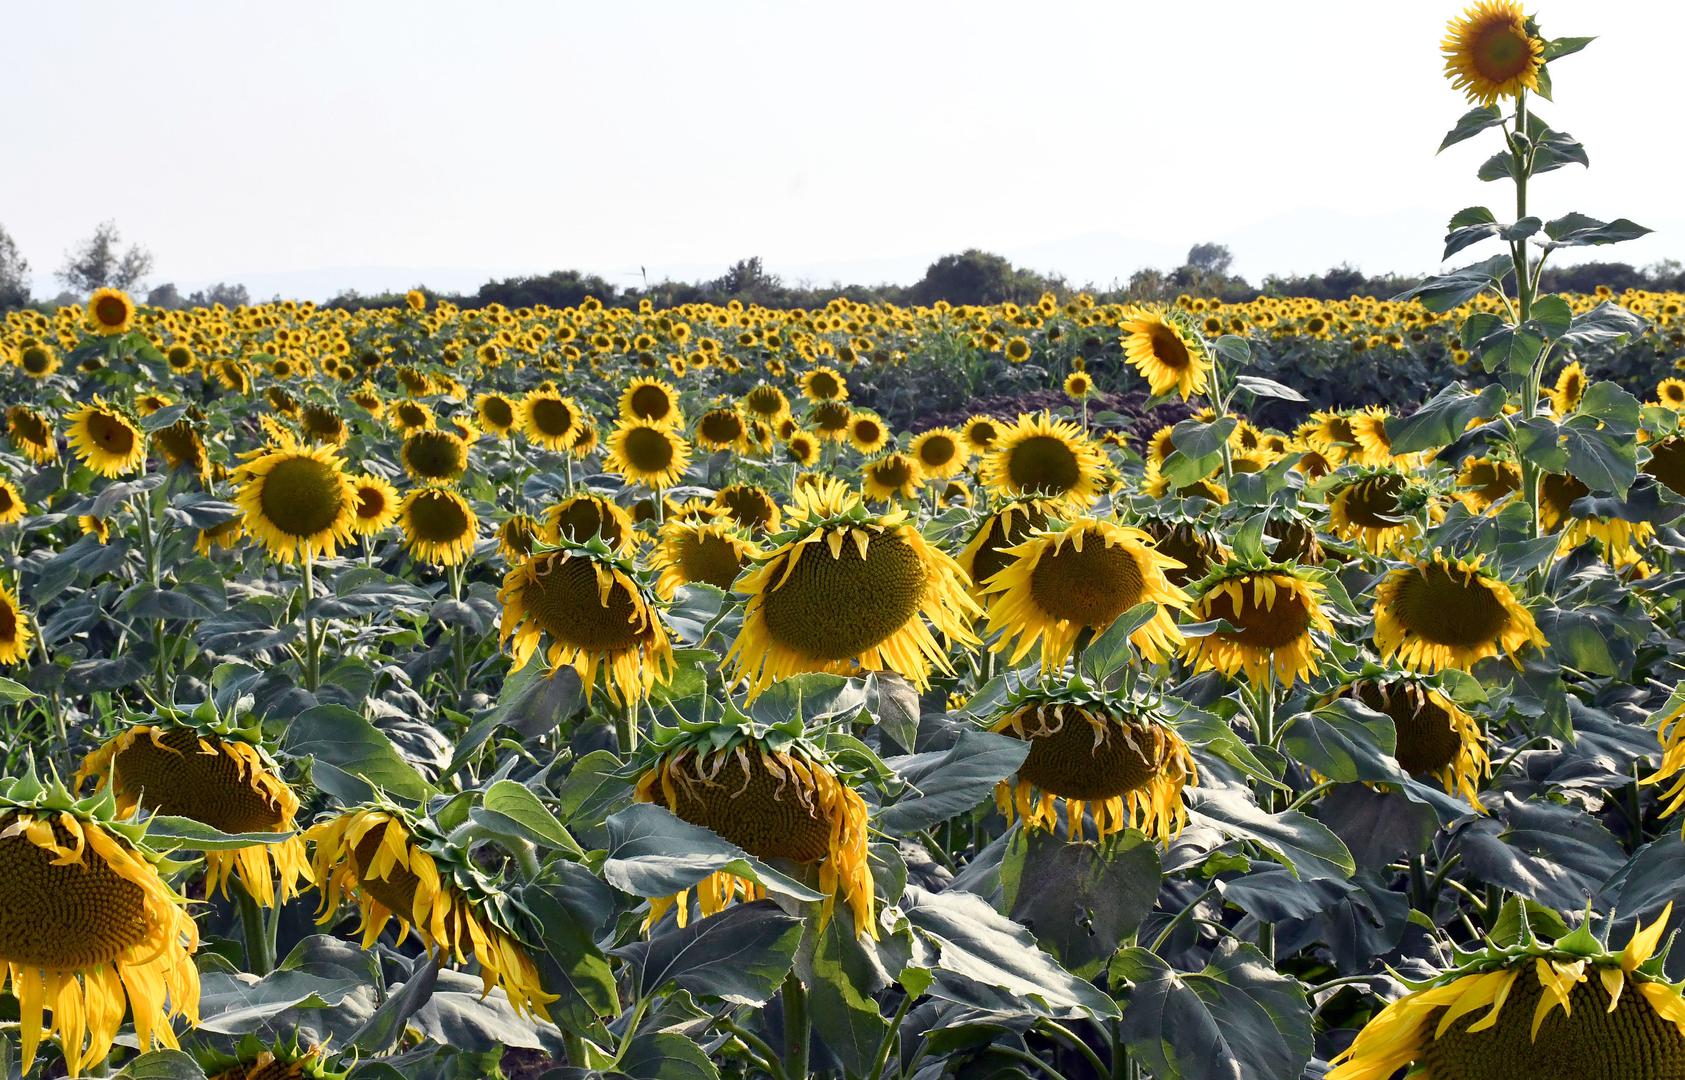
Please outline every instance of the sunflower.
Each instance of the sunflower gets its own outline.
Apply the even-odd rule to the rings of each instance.
[[[88,468],[101,476],[113,478],[140,470],[145,464],[145,437],[139,428],[125,413],[96,396],[93,402],[67,415],[68,441]]]
[[[928,544],[900,509],[875,516],[839,481],[833,478],[797,490],[785,532],[774,538],[778,546],[737,583],[748,597],[741,628],[725,659],[734,665],[733,682],[746,682],[753,697],[781,678],[804,672],[897,671],[921,690],[928,687],[931,669],[951,670],[946,651],[933,630],[955,644],[976,645],[968,623],[980,611],[965,591],[965,574],[949,556]]]
[[[545,515],[544,534],[553,544],[558,538],[582,545],[599,535],[610,548],[623,555],[630,555],[637,545],[638,535],[630,513],[606,497],[586,491],[570,497],[550,508]]]
[[[1457,955],[1459,966],[1417,985],[1371,1019],[1348,1048],[1336,1058],[1326,1080],[1387,1080],[1413,1064],[1412,1075],[1459,1080],[1511,1080],[1520,1076],[1545,1080],[1680,1080],[1685,1077],[1685,1001],[1678,986],[1667,981],[1657,951],[1673,909],[1671,903],[1649,927],[1638,925],[1622,951],[1612,952],[1607,944],[1607,922],[1601,938],[1586,925],[1550,945],[1537,939],[1524,920],[1519,940]]]
[[[519,426],[529,441],[542,448],[557,452],[568,450],[578,436],[584,418],[576,401],[551,390],[539,388],[529,392],[521,399],[518,410]]]
[[[1507,585],[1482,567],[1483,556],[1468,560],[1445,557],[1436,549],[1431,556],[1391,571],[1376,587],[1374,644],[1383,661],[1394,658],[1408,669],[1432,673],[1449,668],[1469,669],[1480,660],[1506,654],[1518,670],[1522,665],[1515,653],[1530,644],[1541,649],[1547,644],[1533,617]]]
[[[214,524],[203,527],[198,531],[194,545],[196,553],[209,558],[217,548],[233,549],[245,535],[242,518],[236,515]]]
[[[924,475],[918,462],[906,454],[892,453],[865,462],[861,468],[864,495],[869,499],[879,501],[891,501],[915,498],[924,484]]]
[[[744,418],[735,408],[727,406],[708,410],[699,417],[695,429],[695,437],[698,443],[712,451],[735,451],[745,453],[749,450],[748,439],[748,428]]]
[[[690,445],[677,432],[642,420],[618,424],[609,437],[605,469],[631,482],[641,483],[653,490],[659,491],[679,483],[690,463]]]
[[[1541,477],[1539,492],[1539,519],[1545,531],[1563,533],[1559,551],[1565,554],[1593,539],[1600,542],[1609,561],[1618,563],[1636,556],[1640,546],[1654,536],[1654,526],[1648,522],[1632,522],[1612,517],[1580,517],[1572,512],[1573,503],[1592,494],[1589,487],[1577,478],[1567,474],[1547,473]]]
[[[17,1003],[22,1072],[30,1073],[42,1036],[57,1036],[71,1078],[105,1062],[128,1011],[140,1050],[178,1047],[171,1020],[198,1023],[199,975],[191,955],[198,945],[198,932],[184,899],[166,885],[155,865],[160,858],[142,846],[141,828],[112,820],[109,802],[75,800],[60,784],[42,785],[31,770],[0,788],[0,990],[8,983]]]
[[[46,413],[21,405],[16,405],[7,410],[7,424],[8,436],[13,446],[31,462],[38,465],[49,464],[57,459],[59,453],[52,420]]]
[[[790,405],[786,396],[778,387],[763,383],[754,387],[743,396],[741,403],[744,410],[750,417],[771,425],[789,413]]]
[[[752,534],[777,533],[782,520],[782,512],[775,499],[766,489],[750,484],[734,484],[717,491],[712,502],[713,507],[727,515],[737,524]]]
[[[997,496],[1037,495],[1052,498],[1073,509],[1087,509],[1102,490],[1106,460],[1102,452],[1070,421],[1054,420],[1045,413],[1037,415],[1021,415],[1017,421],[1001,431],[979,470],[982,481]]]
[[[1301,565],[1312,566],[1323,563],[1327,557],[1316,529],[1302,516],[1290,511],[1285,513],[1273,513],[1266,519],[1264,533],[1265,537],[1276,542],[1271,554],[1276,561],[1297,563]]]
[[[662,527],[651,567],[659,575],[655,585],[656,594],[664,600],[670,600],[681,586],[696,583],[705,583],[729,592],[744,568],[760,555],[758,547],[744,536],[740,528],[729,522],[719,521],[671,520]]]
[[[92,536],[102,545],[109,542],[111,530],[109,519],[90,515],[78,515],[77,520],[78,526],[83,536]]]
[[[819,459],[821,451],[819,440],[811,433],[799,431],[792,434],[786,442],[786,449],[792,461],[798,466],[805,468],[814,465]]]
[[[423,482],[453,482],[462,476],[468,465],[468,444],[455,433],[435,429],[414,431],[406,437],[401,447],[400,458],[411,477]]]
[[[576,459],[583,461],[598,449],[599,435],[597,427],[589,421],[581,422],[578,434],[568,452]]]
[[[1214,533],[1189,520],[1154,517],[1142,521],[1139,527],[1148,535],[1159,552],[1177,565],[1164,565],[1164,573],[1171,585],[1181,588],[1203,578],[1213,566],[1226,560],[1229,553]]]
[[[800,736],[797,724],[759,730],[740,720],[737,724],[721,723],[674,735],[658,732],[658,742],[634,790],[635,801],[660,804],[682,820],[705,827],[758,859],[783,859],[817,867],[818,889],[823,896],[818,924],[821,929],[829,922],[839,895],[848,909],[857,935],[878,937],[874,916],[875,886],[868,861],[868,807],[838,766],[819,745]],[[693,885],[701,916],[712,916],[738,899],[763,899],[765,890],[752,881],[722,869]],[[690,918],[689,891],[650,900],[646,931],[672,909],[681,928]]]
[[[1396,733],[1395,757],[1402,769],[1411,776],[1436,778],[1448,794],[1462,796],[1477,810],[1481,805],[1477,788],[1491,772],[1486,736],[1477,720],[1461,708],[1434,679],[1406,673],[1395,673],[1376,678],[1356,678],[1345,683],[1332,697],[1351,699],[1392,719]]]
[[[460,565],[471,556],[478,539],[478,517],[466,499],[452,489],[430,485],[413,489],[402,498],[397,514],[403,533],[406,548],[417,561],[442,566]]]
[[[1566,416],[1577,410],[1588,386],[1588,379],[1583,367],[1578,361],[1573,361],[1564,367],[1559,374],[1554,386],[1543,391],[1554,413],[1559,416]]]
[[[846,380],[842,374],[828,366],[818,366],[806,372],[801,379],[801,390],[804,397],[814,403],[847,399],[849,393]]]
[[[1539,76],[1544,67],[1544,42],[1531,30],[1523,6],[1513,0],[1481,0],[1449,23],[1440,49],[1445,57],[1445,74],[1457,90],[1463,92],[1471,103],[1493,106],[1500,98],[1519,96],[1524,90],[1539,90]]]
[[[982,454],[992,449],[1004,426],[995,417],[984,415],[974,415],[967,420],[961,429],[961,437],[972,454]]]
[[[10,480],[0,479],[0,526],[14,524],[24,518],[29,512],[22,492]]]
[[[612,701],[623,704],[642,700],[656,684],[671,678],[673,658],[669,635],[648,595],[635,578],[630,564],[615,559],[601,542],[580,545],[563,541],[558,549],[532,555],[507,572],[498,597],[503,606],[499,639],[508,644],[513,658],[512,672],[520,670],[538,650],[541,636],[548,635],[551,644],[543,656],[551,672],[564,664],[576,668],[590,698],[599,668],[606,668],[607,693]]]
[[[1232,562],[1218,568],[1195,586],[1196,594],[1192,617],[1201,622],[1223,620],[1235,629],[1214,631],[1187,641],[1183,655],[1198,670],[1216,670],[1229,677],[1242,673],[1253,683],[1263,683],[1273,677],[1283,687],[1313,676],[1324,648],[1317,638],[1332,633],[1332,626],[1323,608],[1324,588],[1301,567],[1283,562]]]
[[[471,956],[478,964],[485,994],[501,986],[517,1013],[549,1020],[546,1006],[557,998],[544,990],[537,967],[521,940],[505,924],[493,887],[483,880],[467,854],[451,845],[430,822],[414,818],[393,806],[368,805],[348,810],[312,826],[304,835],[313,852],[313,869],[322,897],[317,920],[323,924],[333,921],[343,900],[353,899],[361,916],[362,948],[371,949],[393,917],[398,920],[400,941],[413,930],[425,948],[442,962],[453,957],[461,965]]]
[[[32,626],[30,617],[22,608],[13,589],[0,583],[0,664],[20,664],[27,657],[32,639]]]
[[[852,412],[842,400],[830,400],[817,403],[809,410],[808,417],[809,424],[820,437],[828,441],[841,442],[848,439]]]
[[[1064,379],[1063,388],[1065,393],[1072,401],[1084,401],[1092,395],[1095,389],[1092,378],[1084,371],[1073,371]]]
[[[361,536],[372,536],[384,531],[397,519],[399,512],[399,496],[394,486],[383,478],[370,474],[360,474],[351,478],[354,497],[354,517],[350,524],[352,532]]]
[[[188,473],[199,477],[201,483],[209,483],[211,465],[200,429],[202,415],[191,409],[192,415],[185,415],[174,423],[153,432],[151,436],[151,447],[158,452],[169,469]]]
[[[1181,794],[1186,786],[1198,784],[1198,770],[1189,747],[1157,710],[1137,701],[1069,689],[1054,693],[1036,692],[1015,701],[991,730],[1032,744],[1015,777],[997,783],[995,793],[996,806],[1008,822],[1020,818],[1027,830],[1054,830],[1058,802],[1064,803],[1069,840],[1083,840],[1085,810],[1092,814],[1099,841],[1127,828],[1137,828],[1156,840],[1170,841],[1180,833],[1188,818]]]
[[[1415,500],[1408,480],[1400,473],[1388,470],[1362,473],[1341,483],[1329,499],[1329,531],[1338,538],[1355,542],[1372,555],[1394,552],[1421,533],[1421,526],[1408,505]]]
[[[100,288],[95,290],[88,302],[87,313],[89,328],[103,336],[111,336],[128,332],[132,328],[136,309],[134,303],[124,291],[113,288]]]
[[[385,415],[392,427],[404,434],[433,428],[437,422],[433,408],[423,402],[407,399],[394,402]]]
[[[551,533],[541,520],[527,513],[514,513],[504,520],[497,529],[498,550],[509,563],[517,563],[531,555],[540,544],[548,542]]]
[[[981,601],[983,585],[1012,561],[1008,552],[1016,545],[1045,527],[1059,512],[1058,501],[1032,496],[1011,499],[993,513],[985,516],[957,559],[971,586],[972,595]]]
[[[509,435],[519,421],[516,405],[506,396],[500,393],[488,392],[477,395],[474,402],[476,415],[483,429],[501,437]]]
[[[891,433],[887,425],[877,416],[869,412],[857,411],[851,414],[848,427],[848,441],[860,453],[864,455],[876,454],[888,444]]]
[[[305,437],[311,441],[342,448],[350,439],[350,429],[337,409],[320,403],[309,403],[300,408],[299,423]]]
[[[909,447],[909,453],[916,459],[923,474],[933,479],[947,479],[956,475],[965,468],[970,454],[960,433],[950,428],[939,427],[930,429],[915,437]]]
[[[1147,379],[1151,395],[1156,397],[1176,391],[1183,400],[1205,392],[1212,365],[1202,341],[1184,325],[1180,315],[1166,308],[1136,308],[1122,324],[1124,358]]]
[[[652,377],[640,377],[633,380],[621,394],[618,405],[620,416],[627,420],[637,420],[664,427],[677,427],[684,423],[680,412],[677,391],[673,386],[661,379]]]
[[[25,345],[19,352],[16,361],[18,367],[30,378],[38,381],[47,379],[60,369],[61,361],[55,351],[48,344],[33,342]]]
[[[1159,551],[1144,531],[1095,518],[1081,518],[1060,529],[1045,529],[1001,553],[1008,559],[1004,568],[980,584],[986,597],[989,634],[1001,633],[992,648],[996,651],[1012,650],[1009,661],[1015,665],[1039,642],[1043,672],[1056,670],[1066,663],[1082,633],[1100,634],[1123,614],[1143,602],[1156,605],[1152,617],[1129,636],[1132,644],[1150,664],[1170,657],[1184,640],[1176,627],[1175,614],[1186,609],[1189,597],[1169,582],[1165,572],[1180,565]]]
[[[294,832],[299,800],[259,742],[257,732],[235,732],[187,722],[179,716],[164,724],[142,723],[127,727],[84,758],[75,778],[76,786],[93,777],[98,787],[111,787],[120,815],[130,816],[143,804],[148,812],[187,817],[227,834]],[[280,841],[205,852],[207,894],[227,893],[228,880],[233,876],[260,907],[289,902],[311,878],[303,842],[295,835]]]
[[[1657,384],[1656,399],[1659,404],[1666,408],[1677,411],[1685,409],[1685,379],[1675,378],[1664,378]]]
[[[356,516],[357,497],[337,455],[327,446],[303,446],[289,437],[276,447],[239,466],[240,483],[235,501],[244,516],[244,529],[282,562],[290,563],[300,558],[333,557],[339,545],[350,541]]]
[[[1521,489],[1523,477],[1521,468],[1511,460],[1482,456],[1470,458],[1463,462],[1457,477],[1458,499],[1473,512],[1481,513]]]

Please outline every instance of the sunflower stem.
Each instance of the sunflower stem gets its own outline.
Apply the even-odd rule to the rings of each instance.
[[[615,718],[617,746],[623,756],[629,759],[637,748],[638,724],[637,720],[638,708],[636,700],[632,700]]]
[[[275,945],[270,936],[270,927],[259,905],[243,885],[236,885],[235,901],[241,919],[246,955],[248,973],[262,977],[273,971],[275,962]]]
[[[766,1042],[734,1021],[729,1019],[723,1021],[724,1028],[738,1039],[757,1060],[757,1064],[761,1065],[775,1080],[785,1080],[785,1073],[779,1062],[777,1052]]]
[[[785,1044],[784,1064],[786,1075],[793,1078],[806,1078],[809,1074],[809,1044],[811,1040],[811,1020],[808,1013],[805,987],[793,969],[785,978],[782,991]]]
[[[874,1057],[874,1066],[869,1075],[869,1080],[881,1080],[902,1022],[914,999],[914,995],[909,993],[904,995],[902,1000],[890,1022],[883,1038]]]
[[[302,584],[303,597],[301,607],[305,625],[305,649],[304,678],[305,688],[314,695],[320,683],[320,654],[314,615],[312,609],[315,587],[313,551],[306,549],[302,562],[303,569]]]

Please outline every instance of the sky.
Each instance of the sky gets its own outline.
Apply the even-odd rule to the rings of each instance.
[[[922,0],[639,2],[292,0],[286,4],[173,1],[3,0],[9,46],[1,68],[0,219],[33,265],[37,293],[56,294],[65,251],[108,218],[157,257],[152,283],[244,282],[255,295],[323,299],[343,289],[471,289],[489,277],[578,267],[620,284],[710,277],[751,254],[789,282],[912,282],[936,256],[978,246],[1040,271],[1105,286],[1146,265],[1175,266],[1196,241],[1228,243],[1242,275],[1319,271],[1345,261],[1371,272],[1433,270],[1449,215],[1482,202],[1511,218],[1508,188],[1473,178],[1496,135],[1435,155],[1439,140],[1467,107],[1442,77],[1438,44],[1455,3],[1304,0],[937,2]],[[1546,120],[1586,142],[1593,168],[1558,171],[1536,182],[1532,211],[1633,218],[1658,234],[1598,254],[1638,263],[1685,256],[1675,78],[1685,4],[1629,0],[1540,0],[1545,35],[1599,35],[1589,50],[1553,65],[1557,104],[1540,104]]]

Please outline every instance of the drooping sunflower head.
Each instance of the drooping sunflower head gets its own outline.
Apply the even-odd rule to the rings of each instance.
[[[967,577],[974,597],[981,598],[984,585],[1012,561],[1009,550],[1043,528],[1052,520],[1058,517],[1061,509],[1057,500],[1028,496],[1009,499],[994,512],[984,517],[957,560]]]
[[[814,403],[836,400],[846,400],[848,396],[847,382],[843,375],[830,366],[820,366],[807,371],[803,376],[801,382],[802,393],[809,401]]]
[[[330,1068],[325,1047],[300,1045],[296,1033],[292,1039],[264,1043],[254,1035],[246,1035],[232,1054],[225,1054],[206,1048],[200,1049],[196,1057],[209,1080],[348,1080],[351,1071],[349,1067],[337,1071]]]
[[[1577,410],[1589,385],[1587,375],[1582,365],[1576,360],[1566,365],[1558,375],[1554,385],[1543,392],[1556,415],[1565,417]]]
[[[405,547],[417,561],[443,566],[462,564],[471,556],[478,539],[478,516],[465,498],[453,489],[430,485],[413,489],[404,496],[398,508],[398,518],[403,532]]]
[[[1580,516],[1572,510],[1575,502],[1592,494],[1589,486],[1570,474],[1546,473],[1540,479],[1539,517],[1541,526],[1548,532],[1560,532],[1562,536],[1560,551],[1566,553],[1593,539],[1599,543],[1610,562],[1618,564],[1637,559],[1639,546],[1654,535],[1654,525],[1643,521],[1631,522],[1618,517]]]
[[[1463,462],[1457,477],[1458,497],[1470,510],[1479,513],[1519,491],[1522,484],[1522,472],[1518,464],[1508,459],[1481,456],[1470,458]]]
[[[543,657],[551,671],[565,664],[575,668],[591,696],[599,669],[605,670],[607,691],[612,701],[623,704],[644,699],[656,684],[670,678],[674,663],[669,635],[652,599],[635,577],[630,564],[617,560],[601,541],[581,545],[562,541],[560,547],[532,555],[508,572],[498,596],[503,606],[499,638],[509,646],[516,671],[525,665],[539,649],[541,638],[548,637],[549,646]]]
[[[1080,510],[1090,506],[1101,490],[1106,466],[1106,456],[1072,422],[1052,419],[1046,414],[1020,416],[1016,422],[1002,430],[982,465],[981,479],[998,496],[1038,495],[1060,501],[1064,505]]]
[[[101,336],[109,336],[126,333],[132,328],[136,311],[134,302],[124,291],[114,288],[100,288],[95,290],[88,302],[87,311],[88,327]]]
[[[917,461],[907,454],[891,453],[865,462],[861,468],[863,492],[868,499],[883,502],[914,498],[924,485],[925,477]]]
[[[1153,516],[1141,521],[1140,528],[1151,538],[1159,553],[1181,565],[1164,567],[1165,576],[1172,585],[1182,588],[1204,577],[1214,565],[1228,559],[1227,550],[1215,532],[1190,519]]]
[[[1289,562],[1312,567],[1325,561],[1326,554],[1316,529],[1303,515],[1292,511],[1278,509],[1270,513],[1265,522],[1264,535],[1267,540],[1275,542],[1269,553],[1277,562]]]
[[[1180,311],[1159,307],[1136,308],[1120,323],[1125,358],[1148,382],[1151,395],[1157,397],[1177,392],[1183,400],[1206,391],[1212,364],[1203,341],[1187,322]]]
[[[542,544],[547,543],[552,535],[541,520],[528,513],[514,513],[504,520],[497,529],[498,550],[510,564],[516,564],[528,557]]]
[[[1511,1080],[1518,1077],[1596,1077],[1608,1080],[1675,1080],[1685,1076],[1685,998],[1663,973],[1663,958],[1655,955],[1673,908],[1670,903],[1653,924],[1637,927],[1623,949],[1611,951],[1606,920],[1598,935],[1586,924],[1553,942],[1540,941],[1524,919],[1521,933],[1471,952],[1457,951],[1458,966],[1412,988],[1370,1020],[1347,1050],[1337,1057],[1327,1080],[1385,1080],[1414,1065],[1411,1075],[1462,1080]]]
[[[744,483],[731,485],[717,490],[712,505],[728,516],[738,525],[754,535],[778,532],[784,514],[770,492],[758,486]]]
[[[557,538],[584,545],[594,537],[601,537],[610,548],[623,555],[630,554],[636,547],[638,536],[631,514],[625,509],[604,496],[591,492],[582,492],[566,499],[550,508],[545,515],[545,534],[553,543]]]
[[[820,926],[829,921],[839,896],[848,909],[857,935],[878,937],[874,913],[875,887],[868,863],[868,809],[849,776],[818,742],[804,737],[798,721],[763,728],[730,709],[728,720],[677,732],[658,728],[633,793],[636,801],[660,804],[682,820],[708,828],[753,856],[817,866],[821,901]],[[722,870],[693,886],[701,916],[713,915],[741,897],[746,901],[765,897],[759,885]],[[646,930],[672,909],[681,928],[690,918],[689,895],[651,899]]]
[[[663,525],[653,567],[659,575],[655,588],[658,596],[665,600],[671,599],[679,588],[687,584],[705,583],[729,592],[740,574],[760,553],[759,548],[731,521],[674,519]]]
[[[970,452],[961,434],[951,428],[940,427],[927,430],[916,437],[910,445],[909,452],[917,461],[924,474],[934,479],[946,479],[956,475],[964,469],[970,456]]]
[[[70,1077],[105,1061],[128,1012],[141,1050],[178,1046],[171,1020],[198,1021],[199,979],[191,954],[198,944],[197,929],[183,899],[159,876],[160,857],[145,847],[143,828],[118,819],[110,796],[79,800],[59,783],[42,784],[31,763],[22,777],[0,781],[0,989],[9,980],[18,1005],[22,1068],[29,1072],[43,1036],[57,1037]]]
[[[1264,683],[1272,678],[1283,687],[1314,676],[1332,625],[1324,609],[1325,591],[1312,571],[1292,563],[1236,560],[1218,568],[1194,586],[1193,618],[1200,622],[1221,620],[1234,629],[1219,629],[1187,641],[1183,655],[1198,670],[1215,670],[1230,678],[1242,673],[1252,683]]]
[[[1643,472],[1653,477],[1676,494],[1685,493],[1685,437],[1675,435],[1655,442],[1649,446],[1650,458],[1640,467]]]
[[[1367,469],[1338,479],[1328,493],[1329,529],[1338,538],[1356,543],[1372,555],[1395,551],[1422,532],[1419,516],[1423,511],[1424,497],[1403,474],[1391,469]]]
[[[690,445],[677,431],[644,421],[630,421],[617,425],[609,437],[605,469],[631,482],[640,483],[658,492],[679,483],[690,463],[691,457]]]
[[[23,405],[16,405],[7,410],[7,426],[8,436],[13,446],[35,465],[48,464],[58,459],[58,447],[52,420],[46,413]]]
[[[1506,655],[1519,668],[1518,652],[1529,645],[1542,648],[1547,644],[1532,615],[1508,585],[1482,566],[1483,558],[1466,559],[1447,557],[1437,550],[1430,557],[1411,562],[1389,573],[1376,588],[1374,644],[1383,661],[1392,659],[1412,670],[1433,673],[1449,668],[1467,670],[1482,659]]]
[[[1179,564],[1159,550],[1145,531],[1101,519],[1078,518],[1065,527],[1043,529],[1003,553],[1009,559],[1003,569],[981,584],[987,600],[988,632],[1000,634],[993,647],[996,651],[1011,650],[1010,661],[1015,664],[1039,643],[1043,672],[1062,668],[1082,633],[1101,634],[1124,613],[1142,604],[1155,605],[1151,617],[1130,635],[1131,642],[1147,662],[1157,663],[1172,655],[1183,642],[1175,617],[1188,606],[1188,596],[1168,580],[1165,573]]]
[[[146,445],[145,436],[133,420],[121,409],[96,396],[92,402],[66,416],[69,443],[82,461],[92,471],[109,479],[140,470],[145,463]]]
[[[276,558],[288,564],[301,558],[332,557],[340,544],[349,543],[357,513],[357,496],[338,456],[330,446],[303,446],[288,436],[272,449],[262,451],[238,468],[239,486],[235,501],[243,513],[245,529]]]
[[[294,832],[299,800],[264,747],[257,727],[239,728],[216,717],[214,708],[204,707],[189,715],[172,710],[130,724],[85,757],[75,778],[78,786],[91,778],[98,788],[109,788],[121,814],[127,817],[143,806],[148,812],[187,817],[227,834]],[[276,841],[205,852],[207,893],[225,893],[232,876],[261,907],[291,900],[310,877],[303,844],[296,835]]]
[[[1473,807],[1480,808],[1478,789],[1491,770],[1486,736],[1479,722],[1459,704],[1440,679],[1396,671],[1372,677],[1362,676],[1346,681],[1332,697],[1351,699],[1392,719],[1396,733],[1395,757],[1402,769],[1414,777],[1437,779],[1449,794],[1463,796]]]
[[[170,469],[198,476],[202,482],[208,482],[211,471],[211,464],[201,431],[203,417],[197,410],[192,410],[173,424],[153,431],[150,443]]]
[[[452,957],[464,964],[470,955],[478,964],[485,993],[501,986],[517,1013],[548,1019],[546,1006],[557,998],[543,989],[537,967],[498,898],[496,885],[485,878],[468,853],[452,843],[434,821],[387,803],[371,803],[337,813],[313,825],[303,836],[312,849],[312,869],[322,897],[317,919],[324,924],[334,921],[344,900],[354,901],[362,919],[362,948],[371,949],[393,917],[398,919],[400,940],[413,930],[428,951],[445,960]]]
[[[220,522],[202,527],[195,539],[195,551],[208,558],[218,549],[234,549],[244,537],[243,519],[236,514]]]
[[[528,392],[521,400],[518,411],[520,428],[529,441],[542,448],[557,452],[567,451],[579,434],[584,415],[576,401],[553,390],[547,390],[541,387]]]
[[[664,427],[683,426],[683,417],[680,411],[677,390],[664,380],[648,376],[635,378],[621,393],[618,404],[619,415],[624,419],[642,421]]]
[[[947,651],[936,635],[964,644],[976,644],[968,623],[979,610],[967,594],[965,575],[954,560],[928,543],[900,510],[875,514],[839,480],[829,479],[797,490],[785,532],[773,538],[774,549],[738,581],[738,589],[749,596],[741,628],[726,658],[734,665],[734,681],[747,683],[753,697],[781,678],[804,672],[851,673],[880,670],[895,670],[923,690],[933,669],[949,670]]]
[[[1168,841],[1178,835],[1188,819],[1181,795],[1186,786],[1198,784],[1198,769],[1188,746],[1159,710],[1135,698],[1100,694],[1077,688],[1041,689],[1013,700],[990,730],[1030,742],[1031,749],[1015,776],[996,785],[996,805],[1007,820],[1022,819],[1025,829],[1055,829],[1057,803],[1064,802],[1069,840],[1083,839],[1085,810],[1091,815],[1100,841],[1126,828],[1137,828],[1156,840]]]
[[[344,446],[349,440],[351,432],[344,419],[336,408],[319,402],[311,402],[301,407],[298,419],[304,438],[312,442],[338,447]]]
[[[1441,48],[1445,58],[1445,74],[1457,90],[1463,92],[1470,102],[1491,106],[1502,98],[1515,97],[1525,90],[1538,90],[1538,76],[1544,65],[1544,42],[1533,29],[1522,5],[1514,0],[1481,0],[1449,23]]]

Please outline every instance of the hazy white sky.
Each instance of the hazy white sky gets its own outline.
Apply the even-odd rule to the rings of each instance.
[[[914,280],[934,256],[976,245],[1079,282],[1120,280],[1141,265],[1173,265],[1194,241],[1228,242],[1243,274],[1319,270],[1346,259],[1370,271],[1432,268],[1446,218],[1460,207],[1508,197],[1471,175],[1493,146],[1480,141],[1434,157],[1439,139],[1466,107],[1440,76],[1439,37],[1460,3],[1327,0],[1161,2],[644,2],[106,2],[5,0],[0,99],[8,103],[0,147],[0,218],[35,267],[38,291],[53,292],[65,249],[108,216],[157,255],[156,282],[244,281],[258,295],[327,296],[339,288],[472,287],[489,276],[577,266],[619,282],[709,276],[752,253],[789,279]],[[1632,217],[1660,234],[1607,252],[1635,263],[1685,255],[1677,81],[1685,4],[1627,0],[1540,0],[1546,35],[1601,35],[1588,51],[1555,65],[1557,99],[1545,118],[1588,143],[1593,169],[1556,172],[1539,183],[1534,212]]]

